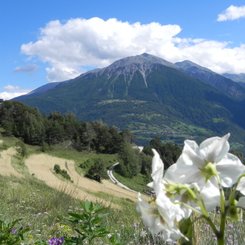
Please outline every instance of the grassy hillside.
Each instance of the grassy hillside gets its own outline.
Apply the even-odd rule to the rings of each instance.
[[[30,174],[26,165],[26,159],[22,157],[18,153],[12,157],[11,165],[22,177],[8,176],[4,176],[2,171],[0,175],[0,186],[1,190],[0,195],[1,200],[0,205],[0,219],[6,224],[16,219],[21,219],[16,226],[16,230],[27,227],[30,229],[24,236],[24,242],[21,244],[30,245],[41,245],[48,244],[48,239],[55,237],[68,237],[73,235],[75,231],[73,224],[69,220],[69,212],[82,213],[81,202],[85,205],[86,199],[80,200],[74,198],[70,192],[65,188],[58,190],[51,188],[42,181],[38,180],[37,177]],[[91,244],[138,245],[140,244],[145,245],[149,244],[156,245],[165,244],[158,239],[154,239],[144,227],[135,208],[135,202],[127,198],[121,198],[102,192],[96,192],[90,191],[88,195],[93,195],[101,200],[108,200],[110,203],[103,212],[103,220],[99,227],[104,227],[117,239],[117,243],[109,242],[107,236],[102,238],[95,239]],[[98,158],[113,162],[118,157],[115,155],[109,155],[89,153],[79,153],[72,150],[66,149],[59,145],[48,152],[55,156],[64,157],[64,160],[73,160],[77,163],[83,163],[94,158]],[[204,222],[197,221],[195,224],[195,244],[201,245],[214,244],[211,231]],[[232,223],[230,220],[227,233],[232,244],[242,244],[244,237],[244,221]],[[115,175],[123,182],[132,188],[136,187],[140,188],[145,185],[143,176],[140,175],[136,178],[123,178],[118,175]],[[0,137],[0,153],[3,160],[6,155],[3,154],[6,149],[15,145],[17,141],[15,138],[4,138]],[[40,148],[26,145],[27,149],[27,160],[32,154],[36,155],[40,154]],[[68,183],[63,179],[63,183]],[[214,214],[214,219],[218,217]]]
[[[82,201],[72,197],[70,192],[65,188],[59,191],[49,187],[44,182],[39,180],[34,176],[29,173],[25,163],[25,159],[21,158],[18,154],[12,157],[11,163],[15,170],[20,173],[23,177],[6,176],[0,175],[0,185],[1,191],[0,196],[1,200],[0,205],[0,219],[9,222],[21,218],[21,225],[30,227],[30,230],[25,237],[25,244],[40,244],[35,242],[39,241],[42,244],[47,244],[43,242],[52,237],[58,237],[71,234],[73,230],[69,229],[68,212],[77,212],[81,209],[80,202]],[[140,241],[140,232],[143,228],[135,208],[135,203],[129,199],[116,197],[107,193],[100,192],[96,193],[92,191],[87,194],[93,195],[99,200],[103,199],[107,201],[107,205],[106,211],[109,215],[105,216],[104,222],[106,226],[111,232],[116,234],[120,232],[120,238],[123,244],[127,244],[131,241]],[[89,159],[97,158],[109,161],[114,161],[116,156],[91,153],[86,153],[82,154],[72,150],[62,149],[60,145],[54,149],[50,150],[50,154],[61,157],[65,157],[65,159],[74,160],[77,164],[85,162]],[[18,140],[14,138],[1,138],[1,147],[0,154],[10,147],[13,147]],[[40,148],[26,145],[27,149],[28,155],[40,154]],[[148,235],[145,239],[152,239]],[[127,213],[127,216],[122,214]],[[52,162],[50,167],[52,168]]]

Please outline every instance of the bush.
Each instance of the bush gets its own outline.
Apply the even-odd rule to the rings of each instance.
[[[107,171],[105,163],[102,159],[96,159],[95,158],[94,163],[88,170],[85,174],[84,176],[91,179],[95,180],[99,182],[101,182],[102,179],[106,179],[108,178]]]
[[[79,167],[83,169],[87,169],[92,165],[94,164],[94,159],[87,159],[87,160],[79,164]]]
[[[43,142],[40,148],[42,152],[46,152],[50,150],[51,149],[50,145],[44,142]]]
[[[69,216],[69,220],[71,224],[73,229],[76,233],[71,237],[65,237],[66,244],[100,244],[98,238],[101,238],[113,245],[121,245],[117,238],[116,234],[110,232],[106,226],[104,219],[108,214],[106,211],[106,209],[98,204],[95,204],[91,202],[86,201],[81,204],[82,210],[81,212],[72,213],[68,213],[70,217]]]
[[[116,166],[115,170],[122,176],[131,178],[134,176],[135,176],[140,173],[141,169],[141,161],[140,154],[138,150],[132,148],[132,145],[128,143],[123,143],[125,144],[122,144],[119,154],[120,162],[120,164]]]
[[[70,181],[71,181],[71,177],[69,175],[66,170],[59,168],[61,167],[57,164],[55,164],[53,170],[54,168],[55,173],[60,175],[64,178]]]
[[[25,144],[21,141],[18,141],[15,146],[18,154],[23,158],[27,156],[27,148]]]
[[[23,244],[20,242],[24,240],[24,235],[29,229],[28,227],[24,227],[20,226],[19,221],[22,219],[18,219],[8,223],[2,220],[0,220],[0,244]]]

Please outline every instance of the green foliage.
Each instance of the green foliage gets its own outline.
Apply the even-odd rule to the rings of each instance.
[[[61,167],[57,164],[55,164],[53,170],[54,168],[54,172],[59,175],[60,175],[64,178],[70,181],[72,181],[70,176],[66,170],[59,168]]]
[[[131,177],[135,176],[140,173],[141,169],[141,159],[138,150],[132,148],[132,145],[128,143],[123,143],[119,152],[120,164],[116,166],[115,170],[120,174],[126,177]]]
[[[60,191],[53,189],[33,178],[24,178],[6,177],[0,176],[0,190],[1,188],[0,196],[1,200],[0,205],[0,219],[8,221],[22,218],[21,223],[23,227],[30,226],[30,231],[25,236],[25,242],[22,244],[36,244],[33,242],[40,239],[44,240],[51,236],[60,236],[61,228],[56,228],[56,224],[60,221],[60,217],[65,215],[71,206],[78,207],[78,202],[71,197],[65,188]],[[18,224],[17,228],[22,227]],[[7,245],[7,243],[3,244]]]
[[[104,160],[102,159],[97,159],[99,158],[92,160],[93,161],[93,165],[89,167],[86,173],[85,172],[85,177],[87,177],[91,179],[95,180],[99,182],[101,182],[102,179],[107,179],[108,177],[107,173],[106,164]]]
[[[181,149],[178,145],[171,143],[162,143],[160,139],[160,138],[157,137],[150,141],[149,146],[149,147],[144,150],[146,153],[150,153],[150,149],[153,148],[157,150],[161,157],[164,163],[164,168],[166,169],[174,163],[176,162],[181,153]]]
[[[147,184],[151,182],[151,178],[149,173],[149,175],[139,174],[135,176],[128,178],[130,177],[125,177],[115,172],[114,175],[117,180],[123,184],[131,189],[136,191],[139,192],[149,194],[151,189],[148,186],[147,188]]]
[[[48,144],[44,142],[41,144],[41,150],[42,152],[46,152],[50,150],[51,150],[51,146]]]
[[[143,153],[141,155],[140,153],[141,161],[141,172],[140,170],[141,174],[142,174],[148,177],[149,181],[150,180],[150,176],[152,167],[152,156],[147,155]]]
[[[90,151],[92,150],[100,153],[104,153],[113,154],[118,152],[122,143],[123,139],[121,135],[115,128],[106,126],[106,125],[100,122],[94,122],[88,123],[82,122],[79,128],[79,132],[76,139],[75,138],[73,143],[76,149],[81,150],[85,150]]]
[[[24,142],[20,141],[18,141],[15,146],[16,146],[16,150],[20,157],[22,158],[26,157],[28,153],[26,145],[25,146]]]
[[[79,223],[68,223],[64,217],[67,217],[67,211],[81,214],[83,210],[78,202],[62,191],[57,191],[47,186],[42,182],[35,180],[35,178],[29,179],[20,179],[13,177],[6,177],[0,176],[0,196],[1,200],[0,205],[0,212],[1,220],[9,220],[9,216],[13,220],[22,217],[21,225],[26,226],[30,226],[29,232],[24,234],[23,244],[48,245],[48,240],[52,237],[64,237],[68,238],[65,244],[73,244],[68,242],[68,239],[80,236],[74,229],[79,227]],[[94,238],[89,245],[106,244],[120,245],[123,244],[144,245],[148,244],[155,245],[161,245],[166,244],[156,237],[153,239],[140,221],[135,209],[135,203],[129,201],[125,199],[117,198],[113,198],[104,193],[97,193],[106,200],[111,197],[114,203],[120,205],[120,209],[107,208],[102,214],[102,226],[110,233],[104,237]],[[206,245],[215,244],[212,232],[203,220],[196,220],[194,228],[195,244],[201,244]],[[244,240],[245,222],[241,221],[237,222],[228,221],[227,230],[227,244],[243,244]],[[213,212],[214,219],[220,220],[219,214]],[[134,178],[130,181],[132,186],[137,182]],[[187,233],[188,225],[184,224]],[[10,243],[4,243],[1,245],[7,245]],[[139,174],[136,178],[139,178]],[[80,244],[86,244],[85,242]]]
[[[40,145],[42,151],[47,151],[51,145],[65,143],[67,148],[72,147],[80,151],[86,150],[89,151],[95,151],[99,153],[104,153],[113,154],[119,151],[122,141],[128,140],[127,134],[121,134],[114,128],[108,126],[101,122],[81,122],[71,113],[64,115],[58,112],[53,112],[47,117],[43,116],[35,109],[25,106],[18,102],[7,101],[2,103],[0,109],[0,127],[2,127],[4,136],[14,136],[24,141],[25,143],[33,145]]]
[[[107,236],[110,232],[106,227],[104,221],[103,223],[104,217],[109,213],[105,213],[106,209],[99,205],[91,202],[85,201],[85,202],[81,204],[82,210],[79,214],[78,212],[74,213],[70,212],[69,215],[70,216],[69,220],[72,225],[73,228],[76,233],[75,236],[66,238],[66,240],[69,244],[71,242],[74,244],[83,244],[87,242],[89,244],[96,244],[96,239],[99,238],[108,238]],[[109,239],[110,243],[111,244],[115,244],[113,245],[119,244],[115,236],[113,236]]]
[[[0,244],[3,245],[18,245],[23,244],[20,242],[24,240],[24,234],[29,231],[29,228],[27,227],[22,227],[19,223],[21,219],[17,219],[9,223],[6,222],[0,219]]]
[[[24,106],[22,103],[6,101],[1,104],[0,111],[0,124],[4,129],[4,135],[10,136],[13,135],[24,140],[24,142],[32,144],[39,144],[43,141],[45,130],[44,119],[42,115],[35,109],[30,107]]]
[[[181,220],[180,225],[179,223],[179,228],[181,232],[186,238],[181,238],[179,242],[179,244],[184,245],[192,245],[192,240],[194,232],[193,230],[194,226],[192,222],[191,217],[189,217],[189,218]]]

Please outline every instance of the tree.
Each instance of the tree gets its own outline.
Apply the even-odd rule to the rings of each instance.
[[[175,144],[171,143],[162,143],[159,137],[156,137],[150,141],[149,147],[145,147],[144,152],[146,153],[150,153],[149,148],[151,149],[153,148],[157,150],[157,151],[160,155],[164,163],[164,168],[166,169],[174,163],[176,162],[181,153],[181,150],[179,146]],[[152,156],[152,153],[151,154]]]
[[[120,151],[119,152],[120,164],[116,166],[116,171],[122,175],[126,177],[131,177],[136,176],[139,172],[140,174],[141,167],[141,163],[140,154],[138,150],[132,148],[132,145],[128,143],[124,142],[121,147]]]
[[[106,165],[103,159],[95,159],[94,162],[94,164],[90,167],[85,175],[85,177],[87,177],[91,179],[95,180],[99,182],[101,182],[102,179],[106,179],[108,178],[107,173]]]
[[[39,111],[33,108],[25,106],[18,102],[6,101],[1,104],[0,111],[0,124],[5,130],[4,135],[12,135],[19,138],[23,139],[25,143],[34,144],[40,144],[43,140],[45,132],[44,118],[39,112]]]

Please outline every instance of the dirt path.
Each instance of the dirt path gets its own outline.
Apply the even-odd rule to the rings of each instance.
[[[27,159],[26,159],[25,163],[28,168],[30,173],[34,175],[37,178],[44,181],[48,185],[59,190],[64,190],[68,193],[77,198],[83,199],[87,199],[93,201],[103,201],[88,192],[102,192],[108,195],[108,202],[110,199],[110,194],[116,197],[125,198],[135,201],[137,195],[121,188],[115,185],[108,180],[104,180],[102,184],[92,180],[86,178],[81,176],[76,172],[75,168],[74,161],[62,159],[63,158],[54,157],[43,153],[39,154],[32,155]],[[66,169],[70,176],[73,181],[73,183],[63,181],[56,176],[54,174],[52,170],[55,164],[58,164],[62,169]]]
[[[12,157],[16,154],[16,151],[14,147],[12,147],[8,149],[0,152],[0,175],[7,176],[12,176],[21,177],[21,174],[17,172],[11,164]]]

